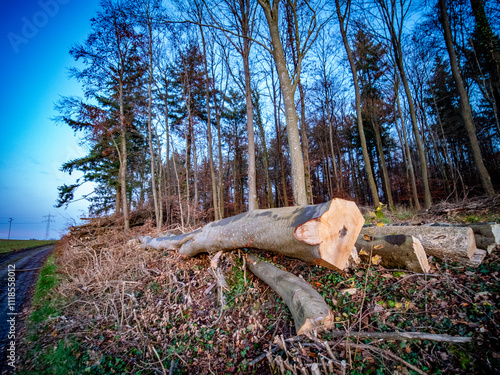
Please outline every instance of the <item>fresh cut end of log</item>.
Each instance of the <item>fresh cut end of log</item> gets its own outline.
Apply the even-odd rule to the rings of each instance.
[[[318,245],[318,249],[320,258],[316,260],[316,264],[330,268],[344,270],[347,264],[354,245],[364,223],[364,218],[355,203],[341,199],[333,199],[330,203],[330,208],[319,217],[310,220],[297,226],[294,233],[295,237],[300,241],[304,242],[311,245]]]

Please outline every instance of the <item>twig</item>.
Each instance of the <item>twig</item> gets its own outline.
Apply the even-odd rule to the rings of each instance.
[[[410,340],[424,340],[441,342],[462,343],[466,343],[472,341],[472,337],[454,336],[443,334],[433,334],[422,332],[368,332],[331,331],[327,332],[334,337],[350,337],[362,339],[374,339],[399,341]],[[254,365],[264,359],[267,354],[267,353],[261,355],[250,362],[250,365]],[[284,340],[287,342],[297,342],[302,340],[302,336],[295,336]],[[329,342],[321,342],[326,348],[331,350]],[[314,341],[318,342],[320,340],[314,338],[310,335],[307,336]],[[273,346],[272,353],[274,353],[278,348],[278,346]],[[333,352],[328,354],[332,356]],[[341,345],[345,345],[344,343],[340,343]]]
[[[427,375],[427,374],[417,367],[413,365],[396,355],[391,352],[371,345],[350,343],[349,345],[355,346],[358,350],[358,348],[362,350],[370,350],[378,353],[389,358],[397,361],[403,364],[410,369],[422,375]],[[347,343],[342,343],[342,345],[347,345]]]
[[[162,368],[163,372],[164,375],[168,374],[167,373],[162,362],[162,361],[159,356],[155,348],[153,347],[155,346],[150,346],[154,352],[158,359]]]

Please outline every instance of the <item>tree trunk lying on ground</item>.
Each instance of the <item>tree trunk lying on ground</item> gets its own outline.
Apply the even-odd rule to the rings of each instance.
[[[358,237],[355,245],[358,250],[358,254],[361,256],[363,251],[373,256],[378,255],[381,257],[381,265],[387,268],[402,268],[421,273],[427,273],[430,268],[426,254],[420,240],[412,236],[400,234],[384,236],[370,236],[366,234]]]
[[[299,335],[303,334],[316,327],[322,326],[328,329],[332,328],[334,324],[332,312],[320,294],[308,283],[303,279],[280,269],[269,263],[260,260],[255,256],[250,253],[247,257],[247,265],[252,273],[272,288],[277,294],[281,296],[291,312],[293,317],[297,333]]]
[[[284,255],[338,270],[344,270],[362,226],[364,219],[355,203],[340,199],[335,199],[322,204],[298,207],[290,207],[256,210],[210,223],[202,228],[187,234],[154,238],[145,236],[138,238],[144,245],[158,249],[176,250],[187,256],[194,256],[202,252],[214,252],[232,250],[240,248],[252,248],[271,251]]]
[[[375,226],[371,227],[366,227],[362,229],[361,234],[372,236],[385,236],[399,234],[416,237],[421,243],[425,251],[428,256],[434,256],[440,259],[464,264],[468,264],[476,251],[476,247],[474,234],[471,228],[465,227],[441,227],[419,226]]]
[[[478,249],[487,250],[489,254],[498,246],[500,246],[500,224],[490,223],[464,224],[438,223],[434,223],[432,224],[427,224],[424,226],[439,227],[468,227],[472,229],[475,237],[476,245]]]

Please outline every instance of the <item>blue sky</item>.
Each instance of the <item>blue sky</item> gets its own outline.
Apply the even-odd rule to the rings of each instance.
[[[11,237],[16,239],[45,238],[46,224],[42,222],[46,214],[54,215],[55,222],[51,223],[50,237],[57,238],[66,231],[68,224],[87,213],[87,204],[84,200],[71,204],[68,209],[54,207],[57,197],[57,186],[74,182],[78,175],[70,176],[58,170],[65,161],[85,155],[85,149],[78,144],[78,139],[70,128],[63,125],[57,125],[50,119],[55,115],[54,104],[61,95],[82,95],[78,83],[67,77],[68,68],[75,64],[68,52],[72,44],[84,41],[90,30],[90,20],[99,8],[99,0],[1,0],[0,5],[0,75],[1,89],[0,112],[0,238],[8,238],[9,218],[13,218]],[[91,192],[91,186],[81,188],[80,193]]]

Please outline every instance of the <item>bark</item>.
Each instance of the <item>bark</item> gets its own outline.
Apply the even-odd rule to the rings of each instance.
[[[335,199],[328,202],[316,205],[297,207],[289,207],[270,209],[261,209],[213,222],[200,229],[190,233],[178,236],[168,236],[160,238],[140,237],[141,242],[147,246],[159,249],[177,250],[182,254],[188,256],[194,256],[202,252],[217,252],[221,250],[227,251],[242,248],[252,248],[270,251],[327,267],[336,270],[343,270],[346,266],[351,253],[364,221],[363,217],[354,203],[340,199]]]
[[[446,8],[445,0],[439,0],[440,12],[441,10],[440,19],[444,33],[444,37],[450,60],[451,69],[459,94],[461,102],[461,110],[466,130],[470,143],[473,158],[481,180],[485,192],[490,196],[495,196],[495,191],[490,176],[483,161],[475,127],[473,120],[468,94],[466,90],[459,70],[457,57],[454,49],[451,31]]]
[[[368,178],[368,182],[373,201],[374,206],[377,207],[380,205],[378,192],[373,174],[373,170],[371,166],[363,125],[361,107],[361,97],[357,72],[354,59],[347,37],[347,25],[344,26],[345,19],[348,15],[350,6],[350,0],[347,1],[347,8],[346,15],[342,16],[339,0],[335,0],[337,14],[339,21],[340,29],[344,46],[347,54],[351,71],[353,78],[354,88],[355,92],[356,112],[358,130],[360,137],[360,142],[362,147],[363,159],[365,164],[365,168]]]
[[[489,254],[496,248],[494,247],[500,246],[500,224],[481,223],[475,224],[460,224],[438,223],[434,223],[429,226],[450,227],[448,226],[463,227],[468,227],[472,229],[474,234],[475,239],[477,248],[480,249],[487,250]]]
[[[296,330],[298,335],[303,334],[318,326],[322,326],[327,329],[333,328],[334,324],[333,314],[321,295],[309,284],[304,280],[288,272],[282,270],[269,263],[263,261],[259,261],[256,256],[249,254],[247,258],[247,264],[250,271],[273,289],[277,294],[281,296],[291,312],[294,320]]]
[[[384,236],[399,234],[415,237],[420,240],[427,255],[434,256],[441,259],[451,261],[464,263],[470,260],[474,254],[476,247],[473,230],[465,227],[439,227],[417,226],[385,226],[381,227],[376,226],[363,228],[361,232],[363,235]]]
[[[421,243],[417,238],[407,235],[399,234],[397,235],[379,236],[375,237],[367,235],[362,235],[358,237],[355,245],[360,256],[363,255],[362,251],[373,256],[378,255],[381,257],[381,265],[386,268],[402,268],[421,273],[425,273],[429,272],[430,267],[427,260],[427,256]]]
[[[294,204],[302,206],[307,205],[307,196],[305,183],[304,164],[300,141],[296,107],[294,97],[295,87],[293,87],[289,74],[281,40],[279,29],[279,0],[274,0],[271,6],[270,0],[257,0],[264,11],[268,26],[272,42],[272,51],[278,75],[284,103],[291,162],[292,174],[292,188],[294,199]],[[300,71],[300,67],[296,71]]]

